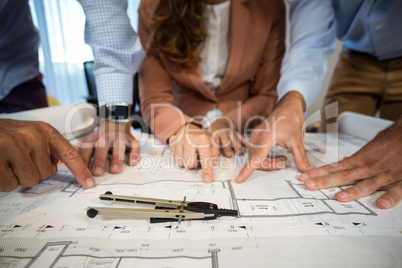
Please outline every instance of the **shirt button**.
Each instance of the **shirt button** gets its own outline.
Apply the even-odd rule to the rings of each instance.
[[[382,29],[382,26],[383,25],[379,24],[375,26],[375,29],[378,30]]]
[[[381,49],[382,50],[386,50],[388,48],[386,46],[382,46]]]

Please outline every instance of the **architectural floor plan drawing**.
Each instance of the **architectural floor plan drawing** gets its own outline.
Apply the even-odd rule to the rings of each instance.
[[[255,198],[241,198],[237,199],[237,207],[238,207],[242,217],[276,217],[299,216],[307,215],[330,214],[344,215],[349,214],[376,215],[376,213],[371,210],[359,201],[350,202],[346,204],[337,202],[334,198],[335,193],[342,189],[338,187],[311,192],[306,190],[303,184],[287,181],[289,188],[293,191],[296,196],[290,196],[273,199]]]
[[[107,174],[98,178],[96,187],[84,190],[75,180],[64,166],[60,164],[58,174],[31,188],[20,188],[10,193],[0,193],[0,267],[185,267],[246,267],[252,259],[252,267],[265,267],[269,264],[295,264],[302,260],[306,267],[313,261],[304,257],[303,252],[309,248],[330,250],[341,247],[349,253],[351,258],[366,255],[367,251],[360,251],[356,245],[366,246],[367,241],[374,241],[371,255],[365,259],[369,264],[401,264],[402,260],[398,251],[402,246],[402,216],[401,203],[393,210],[384,211],[377,208],[374,202],[381,192],[349,203],[340,203],[334,199],[334,194],[342,188],[337,187],[316,191],[307,191],[297,177],[301,174],[294,168],[289,152],[280,148],[275,149],[275,154],[286,154],[290,164],[283,170],[271,172],[256,171],[244,184],[235,184],[234,179],[244,163],[244,157],[232,159],[224,166],[214,170],[214,182],[207,184],[201,182],[201,170],[184,171],[171,165],[170,154],[165,148],[150,148],[145,144],[142,148],[141,161],[136,168],[125,167],[124,172],[118,175]],[[215,220],[200,220],[151,224],[148,218],[138,219],[97,215],[94,219],[86,215],[86,207],[121,207],[150,208],[144,205],[122,204],[98,199],[100,195],[108,191],[121,195],[176,200],[199,201],[215,203],[219,208],[236,209],[239,213],[238,217],[222,217]],[[334,151],[334,146],[327,148],[322,137],[316,135],[306,136],[310,160],[315,166],[344,156]],[[353,144],[341,138],[339,147],[347,146],[347,150],[352,151],[359,147],[358,141]],[[334,266],[342,264],[337,259],[332,262]],[[316,258],[324,261],[328,256],[323,255]],[[380,249],[385,251],[379,256],[376,252]],[[345,248],[344,240],[350,241]],[[288,258],[291,251],[293,258]]]
[[[149,267],[150,265],[156,267],[179,267],[182,265],[190,265],[194,267],[218,267],[218,259],[219,249],[211,249],[205,252],[196,250],[192,251],[184,248],[179,245],[172,249],[173,252],[159,252],[155,246],[149,243],[133,243],[127,240],[118,242],[110,241],[110,239],[95,239],[91,238],[87,239],[67,238],[67,240],[55,242],[51,242],[34,240],[22,240],[18,242],[23,245],[18,248],[13,248],[14,243],[10,243],[11,249],[20,251],[19,257],[2,257],[0,260],[0,267],[71,267],[72,262],[77,267]],[[175,246],[173,242],[170,246]],[[5,241],[5,247],[8,241]],[[33,248],[37,249],[34,252]]]

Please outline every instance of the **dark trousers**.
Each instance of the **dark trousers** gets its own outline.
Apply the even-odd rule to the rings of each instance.
[[[40,108],[48,106],[47,98],[45,88],[42,82],[42,74],[36,77],[15,87],[5,98],[0,101],[0,113],[13,113],[33,109]]]

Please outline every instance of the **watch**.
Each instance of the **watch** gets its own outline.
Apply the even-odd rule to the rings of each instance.
[[[98,111],[98,114],[100,118],[104,118],[112,122],[127,122],[130,120],[131,114],[131,105],[124,103],[113,103],[111,104],[107,104],[100,107]]]

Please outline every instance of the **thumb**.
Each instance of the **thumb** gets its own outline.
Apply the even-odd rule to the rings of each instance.
[[[92,188],[95,184],[95,180],[75,148],[56,130],[54,130],[54,133],[51,133],[49,142],[50,148],[50,153],[65,164],[69,169],[72,173],[80,185],[86,188]]]

